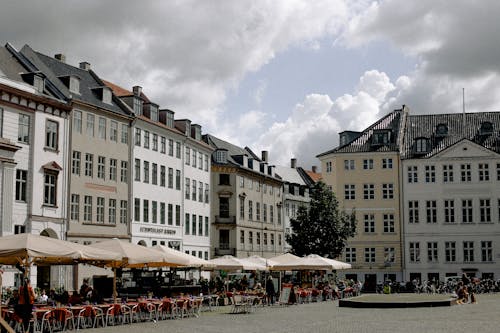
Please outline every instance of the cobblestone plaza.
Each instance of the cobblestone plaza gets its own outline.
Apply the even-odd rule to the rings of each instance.
[[[139,331],[143,333],[156,332],[211,332],[218,333],[233,332],[237,333],[256,332],[340,332],[344,333],[353,332],[402,332],[406,333],[421,332],[500,332],[500,294],[489,295],[479,295],[477,304],[456,305],[449,307],[393,309],[359,309],[338,307],[338,301],[295,305],[286,307],[263,307],[250,314],[229,314],[230,307],[220,307],[212,311],[202,312],[199,318],[191,318],[179,320],[168,320],[155,323],[151,322],[89,330],[84,330],[89,333],[130,333]]]

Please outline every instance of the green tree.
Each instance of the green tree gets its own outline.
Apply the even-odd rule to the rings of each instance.
[[[311,199],[309,207],[300,207],[297,212],[296,218],[291,219],[292,234],[286,235],[287,242],[291,245],[293,254],[300,256],[315,254],[331,258],[335,258],[340,255],[346,244],[347,239],[354,236],[356,231],[356,220],[354,211],[348,214],[344,211],[339,209],[339,203],[333,192],[329,190],[323,182],[316,183],[311,192]]]

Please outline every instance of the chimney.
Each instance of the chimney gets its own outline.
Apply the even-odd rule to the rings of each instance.
[[[297,160],[296,158],[292,158],[291,161],[291,168],[295,169],[297,165]]]
[[[64,54],[60,53],[59,54],[55,54],[54,57],[56,59],[64,63],[66,62],[66,56]]]
[[[79,64],[79,68],[84,70],[88,70],[86,71],[90,70],[91,65],[89,64],[91,63],[85,62],[80,62]]]
[[[134,86],[133,88],[133,92],[135,96],[140,96],[142,92],[142,87],[140,86]]]
[[[313,173],[317,173],[317,166],[313,165],[315,166],[312,166],[312,171]]]
[[[268,162],[268,151],[263,150],[261,154],[262,158],[263,163],[264,162]]]

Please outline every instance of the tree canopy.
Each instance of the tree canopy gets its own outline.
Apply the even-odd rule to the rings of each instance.
[[[301,206],[298,210],[295,218],[290,219],[292,233],[286,236],[287,242],[291,245],[293,254],[300,256],[315,254],[326,257],[335,258],[339,256],[345,247],[347,239],[355,235],[356,229],[356,220],[354,210],[349,214],[344,211],[339,209],[339,203],[334,194],[323,182],[316,183],[311,192],[311,199],[309,207]]]

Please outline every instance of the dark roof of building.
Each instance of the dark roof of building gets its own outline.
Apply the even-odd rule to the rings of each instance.
[[[4,76],[12,80],[23,82],[22,78],[21,73],[25,72],[25,69],[15,58],[5,47],[0,47],[0,76]]]
[[[91,70],[87,70],[76,67],[56,59],[35,51],[26,44],[21,50],[21,54],[31,61],[46,77],[50,79],[65,96],[69,99],[75,99],[121,115],[129,116],[130,112],[118,101],[116,97],[112,98],[111,104],[104,103],[96,94],[93,90],[97,88],[106,87],[103,81]],[[80,95],[69,91],[69,88],[59,79],[66,76],[77,76],[80,80]]]
[[[406,125],[401,159],[417,158],[428,158],[463,140],[469,140],[490,150],[500,153],[500,112],[479,112],[477,113],[431,114],[425,115],[408,115]],[[417,139],[426,139],[428,144],[428,150],[423,153],[417,153],[415,147]],[[481,127],[488,123],[492,124],[492,129],[487,131]]]
[[[318,154],[317,157],[318,157],[334,153],[347,153],[370,152],[380,152],[399,151],[399,131],[401,124],[403,109],[398,109],[388,114],[361,132],[359,136],[355,136],[353,140],[326,152]],[[373,133],[378,130],[387,130],[391,131],[390,141],[388,143],[381,145],[374,145],[372,142]]]

